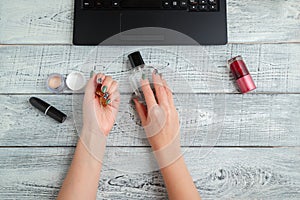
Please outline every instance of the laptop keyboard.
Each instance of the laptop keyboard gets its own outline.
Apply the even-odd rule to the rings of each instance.
[[[128,9],[132,9],[163,10],[180,10],[192,12],[214,12],[219,11],[219,0],[82,0],[82,8],[89,10],[115,10],[122,9],[120,10]]]

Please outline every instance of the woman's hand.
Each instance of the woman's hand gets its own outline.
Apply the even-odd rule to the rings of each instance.
[[[71,166],[65,179],[57,199],[69,200],[90,199],[96,199],[99,180],[106,143],[106,138],[113,126],[117,113],[119,107],[120,99],[117,82],[113,80],[110,76],[106,76],[102,74],[99,74],[92,77],[87,84],[83,104],[83,126]],[[100,99],[95,93],[99,83],[102,83],[102,90],[106,95],[105,104],[100,103]]]
[[[105,153],[106,143],[107,137],[113,126],[115,121],[119,106],[120,102],[120,95],[118,90],[118,86],[117,82],[113,80],[111,76],[106,76],[103,74],[97,74],[92,77],[87,84],[83,104],[83,126],[82,130],[80,134],[80,139],[81,143],[85,146],[87,150],[97,161],[102,162]],[[100,97],[96,94],[97,86],[101,86],[102,96]]]
[[[152,75],[156,95],[156,99],[151,88],[148,80],[141,80],[142,88],[145,97],[147,108],[135,98],[134,100],[137,111],[140,117],[148,139],[154,151],[155,156],[160,167],[168,193],[169,199],[172,200],[179,200],[183,199],[200,200],[199,194],[194,184],[191,176],[187,168],[182,155],[180,147],[180,139],[179,128],[180,130],[178,115],[173,100],[173,96],[169,87],[164,79],[155,71]]]
[[[146,132],[149,142],[155,152],[156,151],[172,146],[172,148],[180,148],[180,144],[179,139],[180,138],[179,131],[180,128],[179,123],[178,114],[174,105],[173,97],[172,93],[165,80],[155,70],[152,74],[153,84],[155,89],[156,99],[148,81],[149,80],[141,80],[142,90],[144,94],[147,107],[147,109],[143,104],[138,101],[138,99],[134,99],[137,111],[140,117],[143,126]]]
[[[83,129],[89,132],[97,133],[101,134],[101,133],[107,136],[111,130],[114,124],[118,110],[120,102],[120,94],[118,90],[118,83],[114,80],[113,80],[111,76],[106,76],[102,73],[95,75],[91,78],[87,84],[83,104]],[[105,100],[107,105],[105,107],[101,104],[99,96],[95,94],[98,84],[102,84],[101,90],[106,96]]]

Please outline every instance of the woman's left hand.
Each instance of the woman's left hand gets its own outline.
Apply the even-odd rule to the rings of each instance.
[[[116,119],[117,114],[120,102],[120,94],[118,90],[118,83],[110,76],[106,76],[101,73],[93,76],[88,82],[85,90],[85,94],[83,104],[83,130],[97,134],[103,134],[107,137],[112,128]],[[101,91],[106,94],[105,105],[101,104],[99,96],[95,94],[98,84],[102,84]]]

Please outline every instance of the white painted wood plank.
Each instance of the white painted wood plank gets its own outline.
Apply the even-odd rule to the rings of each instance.
[[[0,44],[24,44],[28,43],[37,44],[51,44],[55,43],[60,44],[71,44],[73,15],[73,0],[55,0],[51,1],[21,0],[15,0],[11,1],[0,1],[0,6]]]
[[[91,69],[99,71],[103,71],[111,75],[120,82],[120,88],[121,92],[130,92],[130,88],[127,82],[127,78],[130,73],[130,68],[126,56],[130,52],[134,50],[141,50],[145,55],[145,61],[154,65],[168,65],[169,69],[176,71],[176,74],[182,78],[179,81],[170,75],[167,69],[164,74],[165,78],[175,84],[178,91],[174,92],[187,92],[182,85],[187,82],[195,93],[228,93],[237,92],[233,82],[232,77],[227,68],[225,68],[227,59],[239,54],[243,56],[248,67],[258,88],[255,92],[264,93],[300,93],[300,45],[296,44],[272,44],[250,45],[235,45],[207,47],[203,48],[197,47],[153,47],[149,48],[133,47],[101,47],[97,48],[91,47],[57,46],[4,46],[0,47],[0,93],[48,93],[45,84],[45,80],[49,74],[55,72],[65,74],[75,70],[80,70],[84,72],[88,78]],[[176,59],[176,56],[171,56],[166,50],[184,59]]]
[[[73,0],[53,0],[46,3],[42,1],[30,0],[10,0],[10,1],[0,1],[0,43],[5,44],[72,44],[73,4]],[[230,43],[234,43],[255,42],[259,43],[300,42],[300,36],[299,32],[300,26],[300,22],[299,18],[300,12],[300,0],[287,1],[277,0],[272,1],[264,0],[254,0],[250,2],[246,1],[232,0],[228,0],[228,15],[228,35]]]
[[[228,0],[228,31],[229,41],[234,43],[255,42],[281,43],[284,42],[298,42],[300,38],[299,30],[300,26],[300,22],[299,18],[300,14],[300,0],[288,1],[277,0],[273,1],[265,0],[246,1],[234,0],[235,1]]]
[[[176,94],[175,99],[181,120],[182,145],[187,146],[300,146],[300,106],[300,94],[270,94],[228,95],[216,94],[182,95]],[[70,117],[62,124],[60,124],[40,112],[31,106],[28,102],[30,95],[0,95],[0,100],[1,104],[0,111],[1,115],[0,126],[0,146],[70,146],[75,145],[77,138],[77,134],[76,127],[80,127],[80,116],[81,100],[77,98],[74,101],[74,111],[72,111],[72,95],[36,95],[50,103],[67,114]],[[122,95],[122,101],[118,115],[118,120],[108,140],[108,146],[148,146],[147,139],[144,138],[144,133],[139,121],[129,103],[130,95]],[[79,113],[74,117],[73,113]]]
[[[300,199],[300,148],[214,148],[209,154],[204,157],[201,156],[201,148],[191,148],[189,152],[184,156],[198,190],[204,199]],[[0,188],[0,199],[55,199],[64,178],[73,156],[74,148],[0,148],[0,173],[1,177]],[[115,153],[115,148],[108,148],[106,153],[105,164],[102,171],[98,191],[98,199],[167,199],[166,192],[162,178],[159,172],[134,173],[134,169],[142,165],[142,163],[129,163],[127,167],[121,161],[116,169],[109,167],[110,163],[117,159],[124,159]],[[143,153],[141,148],[131,148],[130,151]],[[132,168],[133,172],[125,172],[119,169],[126,168]]]

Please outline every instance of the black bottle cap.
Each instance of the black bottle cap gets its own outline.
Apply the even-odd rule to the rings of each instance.
[[[59,122],[62,123],[66,120],[67,116],[65,114],[58,110],[54,107],[44,101],[40,99],[35,97],[31,97],[29,100],[30,104],[42,112],[46,115],[47,115]]]
[[[128,55],[129,60],[131,64],[132,68],[139,67],[137,66],[143,65],[145,64],[141,55],[139,51],[135,52],[134,52]]]

